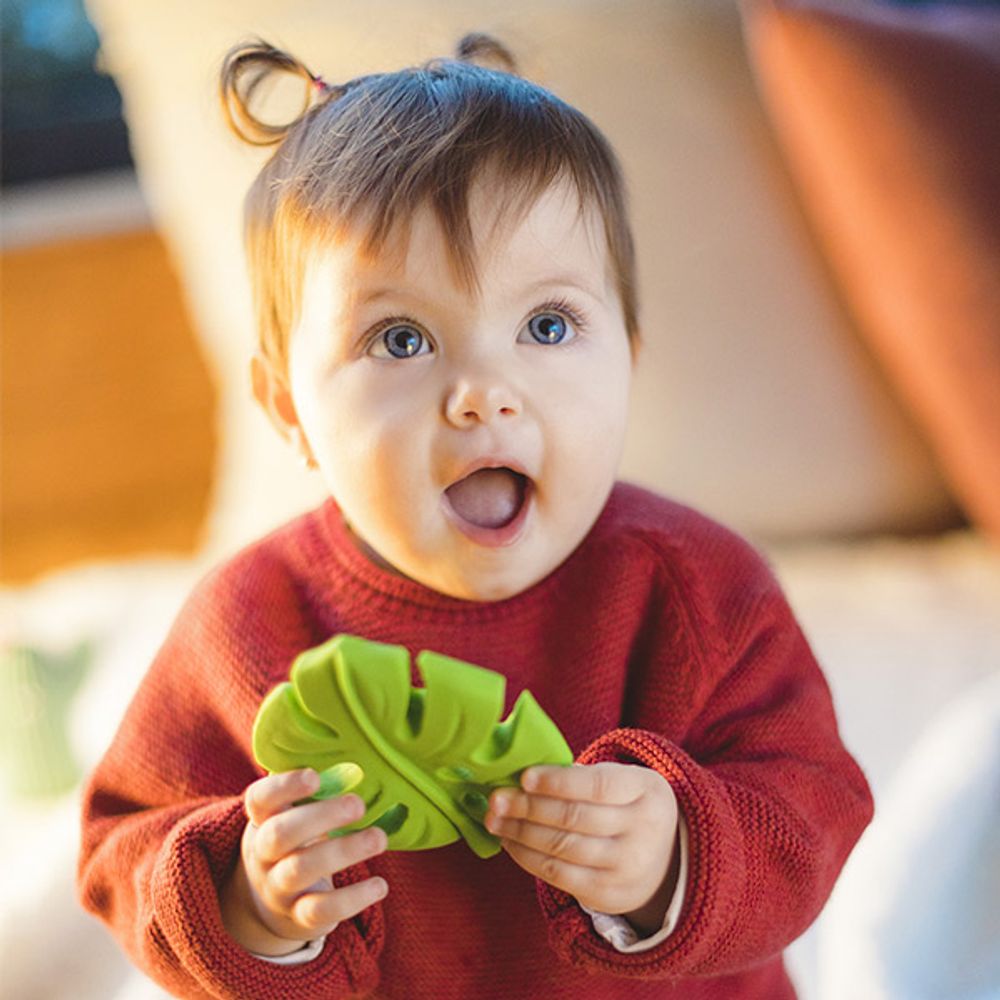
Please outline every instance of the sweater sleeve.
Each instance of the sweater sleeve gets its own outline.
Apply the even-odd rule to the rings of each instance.
[[[612,761],[653,767],[671,783],[688,827],[689,864],[687,890],[678,926],[662,944],[639,954],[618,954],[591,931],[589,920],[570,896],[540,881],[537,890],[554,949],[569,963],[622,976],[665,979],[717,976],[740,972],[781,952],[818,916],[852,847],[871,818],[873,806],[866,779],[839,739],[829,688],[771,572],[744,542],[724,564],[723,584],[708,587],[687,572],[675,577],[664,595],[662,641],[651,641],[649,659],[637,670],[626,711],[628,725],[596,738],[578,758],[580,764]]]
[[[316,960],[300,966],[282,966],[257,959],[230,938],[222,922],[217,893],[235,866],[246,820],[241,796],[246,786],[260,775],[249,752],[249,732],[260,694],[254,684],[254,659],[273,655],[274,643],[248,641],[237,616],[209,609],[221,596],[204,587],[189,601],[138,690],[111,745],[88,782],[84,796],[78,885],[83,905],[105,922],[136,964],[175,996],[225,998],[346,997],[367,993],[378,984],[377,958],[384,938],[381,906],[377,905],[334,929]],[[364,864],[335,875],[335,884],[347,884],[368,876]]]

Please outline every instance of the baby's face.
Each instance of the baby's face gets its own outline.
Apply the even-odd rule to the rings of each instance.
[[[599,217],[580,214],[575,193],[558,185],[544,194],[517,226],[497,226],[489,198],[477,187],[471,200],[471,219],[479,257],[479,291],[465,289],[454,275],[439,227],[430,209],[416,213],[405,253],[365,256],[352,241],[318,252],[305,278],[301,317],[290,339],[288,379],[297,422],[327,484],[359,542],[372,558],[435,590],[458,598],[489,601],[511,597],[543,579],[569,556],[594,524],[611,490],[623,445],[631,370],[631,354]]]

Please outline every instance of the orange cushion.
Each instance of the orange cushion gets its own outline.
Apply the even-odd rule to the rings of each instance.
[[[858,327],[923,430],[958,498],[975,521],[1000,540],[1000,11],[939,6],[908,10],[870,2],[745,0],[744,13],[748,43],[763,96],[811,222]]]

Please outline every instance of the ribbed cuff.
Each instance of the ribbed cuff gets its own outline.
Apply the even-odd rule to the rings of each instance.
[[[246,1000],[284,1000],[285,996],[327,994],[333,997],[372,991],[379,981],[376,959],[385,938],[381,906],[374,906],[354,920],[345,921],[336,929],[337,947],[323,948],[313,961],[290,964],[279,972],[274,963],[261,961],[233,940],[223,926],[217,892],[230,872],[246,820],[240,796],[208,802],[178,822],[160,851],[151,886],[157,943],[171,950],[164,955],[171,964],[178,964],[209,995],[237,995]]]
[[[713,963],[717,940],[711,929],[728,927],[737,909],[746,879],[743,839],[727,798],[717,779],[665,736],[639,729],[616,729],[596,739],[578,758],[577,763],[592,764],[606,761],[650,767],[670,782],[687,827],[687,874],[684,897],[673,932],[643,949],[620,951],[594,931],[593,923],[572,896],[536,879],[537,896],[549,926],[550,944],[563,959],[573,965],[619,976],[643,978],[673,978],[694,974]]]

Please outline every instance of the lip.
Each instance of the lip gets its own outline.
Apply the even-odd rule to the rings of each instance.
[[[523,464],[516,459],[505,456],[489,456],[478,458],[470,462],[465,467],[460,467],[460,471],[449,482],[449,487],[463,479],[483,469],[492,469],[507,468],[529,480],[534,480]]]
[[[480,470],[506,468],[522,476],[525,481],[525,492],[523,501],[515,517],[502,527],[490,528],[471,523],[459,515],[450,504],[446,491],[441,493],[441,505],[446,517],[459,531],[476,544],[491,548],[500,548],[514,544],[523,533],[534,499],[535,488],[533,479],[519,462],[513,459],[502,457],[478,459],[469,464],[452,482],[452,485]]]

